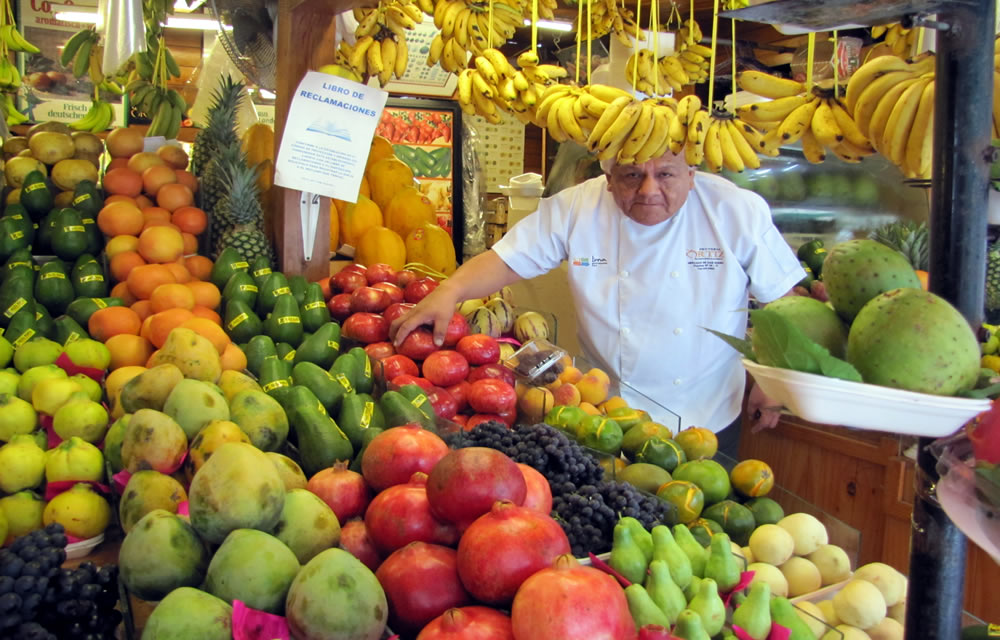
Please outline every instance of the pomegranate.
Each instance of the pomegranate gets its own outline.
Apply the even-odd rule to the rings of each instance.
[[[333,510],[339,522],[345,522],[351,518],[362,517],[371,499],[371,493],[362,475],[349,470],[346,462],[337,462],[334,466],[320,471],[315,474],[309,479],[306,488],[319,497]]]
[[[527,491],[524,476],[514,461],[500,451],[485,447],[470,447],[450,451],[436,464],[430,473],[427,483],[427,496],[433,513],[438,519],[456,524],[461,532],[475,520],[489,511],[497,500],[507,500],[516,505],[522,505]]]
[[[471,598],[462,585],[457,573],[456,550],[447,547],[418,541],[412,542],[390,554],[381,564],[375,574],[385,593],[389,608],[389,625],[395,632],[417,632],[429,622],[450,608],[462,606],[471,602]]]
[[[488,604],[503,605],[509,604],[523,582],[533,574],[550,566],[558,556],[570,553],[570,544],[561,526],[549,516],[528,508],[518,506],[508,501],[497,501],[491,510],[472,523],[462,536],[458,548],[458,571],[463,584],[475,598]],[[548,638],[603,637],[599,635],[569,635],[552,634]]]
[[[416,640],[514,640],[513,632],[510,618],[499,611],[488,607],[471,606],[451,609],[432,621],[421,631]]]
[[[592,567],[582,566],[571,554],[558,556],[553,566],[539,571],[524,581],[512,604],[512,623],[516,640],[550,640],[554,638],[599,638],[607,640],[635,640],[636,630],[623,590],[612,576]],[[461,568],[461,548],[459,552]]]
[[[381,556],[375,547],[369,535],[363,519],[347,521],[341,528],[339,547],[353,555],[369,569],[374,572],[382,562]]]
[[[522,463],[517,463],[525,479],[527,488],[525,499],[521,506],[533,509],[547,515],[551,513],[552,509],[553,500],[550,486],[545,476],[532,467]]]
[[[416,424],[407,424],[389,429],[375,436],[366,448],[362,457],[362,474],[366,482],[377,492],[392,486],[407,482],[416,471],[429,472],[449,451],[448,446],[440,437]]]
[[[408,483],[393,486],[375,496],[365,514],[365,524],[369,535],[378,551],[384,554],[390,553],[412,542],[417,541],[453,546],[458,540],[458,532],[453,526],[440,522],[431,514],[426,492],[427,475],[421,472],[416,472]]]

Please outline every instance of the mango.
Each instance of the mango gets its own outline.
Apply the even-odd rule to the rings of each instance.
[[[142,517],[152,511],[158,509],[177,514],[178,505],[187,499],[187,495],[182,485],[172,477],[153,470],[144,470],[131,475],[119,504],[119,519],[126,534],[130,532]]]
[[[218,381],[218,385],[226,399],[227,403],[232,403],[233,398],[240,392],[246,390],[253,390],[262,391],[260,385],[251,377],[241,372],[234,370],[224,370],[221,375]]]
[[[113,473],[117,473],[124,469],[124,465],[121,452],[124,438],[125,428],[131,418],[131,414],[127,414],[113,422],[105,435],[104,444],[104,454],[107,461],[110,465]]]
[[[250,443],[249,438],[236,424],[228,420],[213,420],[200,430],[190,443],[189,456],[185,463],[188,473],[192,478],[206,461],[218,447],[227,442],[237,442]]]
[[[128,589],[137,596],[146,600],[159,600],[178,587],[199,585],[204,578],[209,562],[209,552],[192,527],[182,517],[161,509],[156,509],[145,515],[126,536],[121,545],[119,555],[120,576]]]
[[[140,640],[188,640],[195,638],[202,640],[232,640],[232,609],[227,603],[212,595],[191,587],[181,587],[170,592],[157,606],[147,620]]]
[[[305,564],[323,550],[336,546],[340,538],[340,524],[332,509],[320,498],[304,488],[290,490],[286,493],[285,501],[280,518],[273,531],[274,536],[292,550],[300,563]]]
[[[266,452],[266,456],[272,461],[280,476],[287,492],[293,489],[305,489],[307,484],[307,479],[301,467],[292,459],[284,455],[274,452]]]
[[[165,343],[154,355],[151,359],[151,365],[173,364],[183,372],[183,377],[215,383],[221,377],[222,369],[218,352],[209,340],[189,329],[178,327],[171,331]]]
[[[183,380],[184,376],[179,368],[171,364],[164,364],[153,367],[129,380],[122,388],[118,397],[118,403],[126,413],[134,413],[141,409],[154,409],[158,411],[162,410],[167,399],[173,388]]]
[[[187,449],[187,439],[183,431],[175,421],[164,413],[151,409],[140,409],[132,415],[125,429],[121,453],[125,468],[134,473],[146,469],[151,469],[170,474],[179,467]]]
[[[249,438],[251,443],[262,451],[277,451],[284,443],[289,433],[289,424],[285,411],[273,397],[259,390],[244,390],[236,394],[230,402],[230,419],[237,424]]]
[[[373,573],[351,554],[341,549],[331,548],[319,553],[303,567],[292,583],[286,603],[286,617],[291,635],[299,640],[325,640],[337,638],[356,640],[379,640],[385,630],[388,610],[385,594]]]
[[[225,398],[214,386],[199,380],[183,379],[172,390],[164,403],[162,411],[174,419],[184,432],[189,441],[195,438],[199,431],[214,420],[230,420],[230,411]]]
[[[301,565],[295,555],[284,543],[269,534],[251,529],[237,529],[229,534],[215,553],[209,565],[204,585],[206,591],[231,604],[238,599],[251,608],[277,614],[283,614],[288,590]]]
[[[194,476],[189,491],[189,511],[192,525],[202,538],[211,543],[221,543],[231,531],[241,528],[252,528],[270,532],[280,517],[285,497],[284,485],[277,471],[264,453],[249,444],[228,441],[219,447]]]

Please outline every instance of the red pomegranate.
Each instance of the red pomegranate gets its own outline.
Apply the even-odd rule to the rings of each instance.
[[[367,529],[363,520],[358,519],[349,521],[342,525],[339,543],[340,548],[352,554],[374,573],[382,562],[382,558],[368,534]]]
[[[529,465],[517,463],[525,479],[527,488],[525,499],[521,506],[533,509],[547,515],[551,513],[552,509],[553,500],[550,486],[545,476]]]
[[[456,550],[447,547],[421,542],[413,542],[395,551],[384,560],[375,574],[385,593],[389,608],[389,626],[396,632],[417,632],[429,622],[450,608],[462,606],[471,602],[471,598],[462,585],[457,573]]]
[[[369,535],[380,553],[388,554],[414,541],[419,541],[450,546],[458,542],[458,532],[453,526],[439,521],[431,514],[426,493],[427,474],[418,472],[413,474],[409,483],[392,486],[374,497],[365,514],[365,524]]]
[[[489,512],[475,521],[463,534],[458,547],[458,569],[463,585],[477,599],[488,604],[503,605],[510,603],[521,584],[534,573],[552,565],[556,557],[570,553],[570,544],[561,526],[549,516],[528,508],[518,506],[508,501],[497,501]],[[549,638],[598,637],[599,636],[577,635],[553,635]]]
[[[366,509],[371,499],[371,493],[362,475],[349,470],[346,462],[337,462],[334,466],[320,471],[315,474],[309,479],[306,488],[319,497],[333,510],[339,522],[345,522],[353,518],[363,516]]]
[[[554,638],[600,638],[606,640],[635,640],[636,630],[622,587],[610,575],[592,567],[582,566],[570,553],[557,558],[553,566],[539,571],[523,582],[512,604],[512,623],[516,640],[550,640]]]
[[[497,500],[507,500],[518,506],[523,503],[527,491],[524,476],[514,461],[500,451],[485,447],[469,447],[451,451],[436,464],[429,475],[427,483],[427,494],[432,513],[441,520],[453,523],[462,531],[478,518],[489,511]]]
[[[513,632],[510,618],[497,610],[488,607],[472,606],[450,609],[432,621],[421,631],[416,640],[514,640]]]
[[[408,424],[388,429],[374,437],[366,449],[362,458],[362,474],[369,485],[377,492],[394,485],[406,483],[414,473],[419,471],[429,473],[440,459],[449,452],[448,446],[440,437],[416,424]]]

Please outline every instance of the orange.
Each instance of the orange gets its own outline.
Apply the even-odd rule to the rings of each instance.
[[[136,205],[125,202],[115,202],[104,206],[98,214],[97,223],[101,231],[107,236],[128,235],[138,236],[142,229],[144,222],[142,211]]]
[[[183,284],[173,283],[168,284],[163,284],[154,289],[149,299],[153,313],[157,313],[171,309],[180,308],[190,310],[194,305],[194,296],[192,291]]]
[[[141,209],[143,209],[151,207],[156,206],[154,202],[151,199],[144,195],[140,195],[135,198],[137,206]]]
[[[111,361],[109,367],[111,371],[127,366],[143,366],[148,360],[153,350],[151,344],[144,337],[128,334],[120,334],[110,337],[105,344],[111,353]]]
[[[185,266],[194,278],[201,280],[207,280],[210,276],[213,265],[212,260],[207,257],[199,255],[186,256]]]
[[[118,298],[122,300],[125,306],[130,306],[137,301],[128,289],[126,282],[122,281],[116,284],[110,291],[110,296]]]
[[[159,222],[165,224],[171,224],[171,213],[159,207],[154,206],[142,209],[142,213],[144,220],[147,224],[153,221]]]
[[[184,265],[178,262],[165,263],[165,266],[174,274],[175,278],[178,283],[186,283],[192,280],[192,277],[190,273]]]
[[[229,370],[242,371],[246,369],[247,365],[247,358],[243,351],[234,343],[230,342],[220,356],[220,360],[223,370]]]
[[[206,307],[210,309],[216,309],[219,305],[221,301],[221,292],[213,283],[205,281],[191,281],[184,285],[191,289],[193,293],[196,305]]]
[[[138,253],[149,262],[162,263],[173,262],[183,255],[183,239],[180,232],[168,226],[154,226],[146,229],[139,235]]]
[[[111,258],[110,263],[111,274],[117,282],[125,282],[133,268],[146,265],[146,261],[135,251],[128,250],[118,253]]]
[[[206,318],[193,317],[179,326],[190,329],[210,341],[216,349],[220,355],[225,351],[227,345],[231,342],[229,337],[225,332],[220,325]]]
[[[164,185],[157,194],[157,201],[158,205],[172,212],[183,207],[193,205],[193,193],[188,187],[182,184],[174,183]]]
[[[172,223],[179,227],[181,231],[197,235],[203,232],[207,225],[207,217],[205,213],[202,209],[192,206],[185,206],[179,208],[173,212],[171,219]]]
[[[212,309],[199,305],[195,305],[191,311],[196,317],[205,318],[211,320],[215,323],[221,325],[222,320],[220,315]]]
[[[138,335],[141,327],[141,321],[138,315],[131,309],[127,307],[107,307],[94,312],[90,317],[88,323],[88,332],[93,339],[103,342],[114,335],[125,334]]]
[[[186,170],[176,170],[175,173],[177,177],[177,182],[188,187],[193,193],[197,193],[198,189],[198,179],[190,172]]]
[[[113,158],[107,167],[107,171],[120,168],[127,168],[128,161],[128,157],[116,157],[118,158]]]
[[[139,300],[130,305],[131,309],[136,312],[145,325],[146,320],[153,314],[151,302],[148,300]],[[140,335],[142,335],[142,329],[140,329]]]
[[[921,285],[921,288],[925,290],[925,291],[929,290],[929,273],[924,270],[916,270],[916,275],[917,275]]]
[[[177,177],[172,167],[164,165],[154,165],[145,169],[141,174],[144,192],[155,197],[160,188],[167,184],[177,183]]]
[[[119,253],[126,251],[135,251],[138,246],[138,237],[130,235],[118,235],[110,239],[105,246],[105,252],[109,260]]]
[[[146,309],[149,311],[149,315],[144,318],[140,330],[139,335],[149,341],[151,337],[151,328],[153,315],[148,306],[150,301],[146,300],[144,301],[139,301],[147,305]]]
[[[182,231],[181,233],[183,244],[183,251],[184,255],[191,255],[196,253],[198,249],[198,238],[193,234]]]
[[[156,313],[150,317],[150,334],[149,338],[153,345],[158,349],[162,347],[171,331],[193,317],[191,310],[176,308]]]
[[[127,281],[130,291],[139,299],[149,299],[153,291],[158,285],[176,282],[174,275],[168,268],[159,264],[149,264],[136,267],[128,274]]]
[[[102,183],[106,192],[115,195],[124,195],[135,198],[142,192],[143,184],[142,178],[140,174],[126,167],[112,169],[106,172]]]
[[[131,204],[136,205],[136,199],[128,196],[122,195],[108,195],[104,201],[104,205],[106,206],[115,202],[126,202]]]

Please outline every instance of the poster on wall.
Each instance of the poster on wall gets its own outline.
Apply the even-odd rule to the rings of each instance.
[[[51,121],[70,122],[81,119],[90,108],[93,97],[93,87],[88,76],[78,80],[73,74],[72,70],[62,66],[58,60],[63,46],[75,32],[92,25],[88,23],[62,20],[56,17],[56,12],[69,11],[76,13],[97,13],[98,0],[76,0],[66,4],[35,0],[19,0],[19,12],[23,35],[40,49],[40,53],[24,56],[22,74],[23,82],[22,97],[24,101],[18,106],[23,112],[27,107],[27,114],[32,121],[39,122]],[[102,98],[112,103],[115,112],[114,123],[123,123],[123,105],[120,97],[102,94]]]

